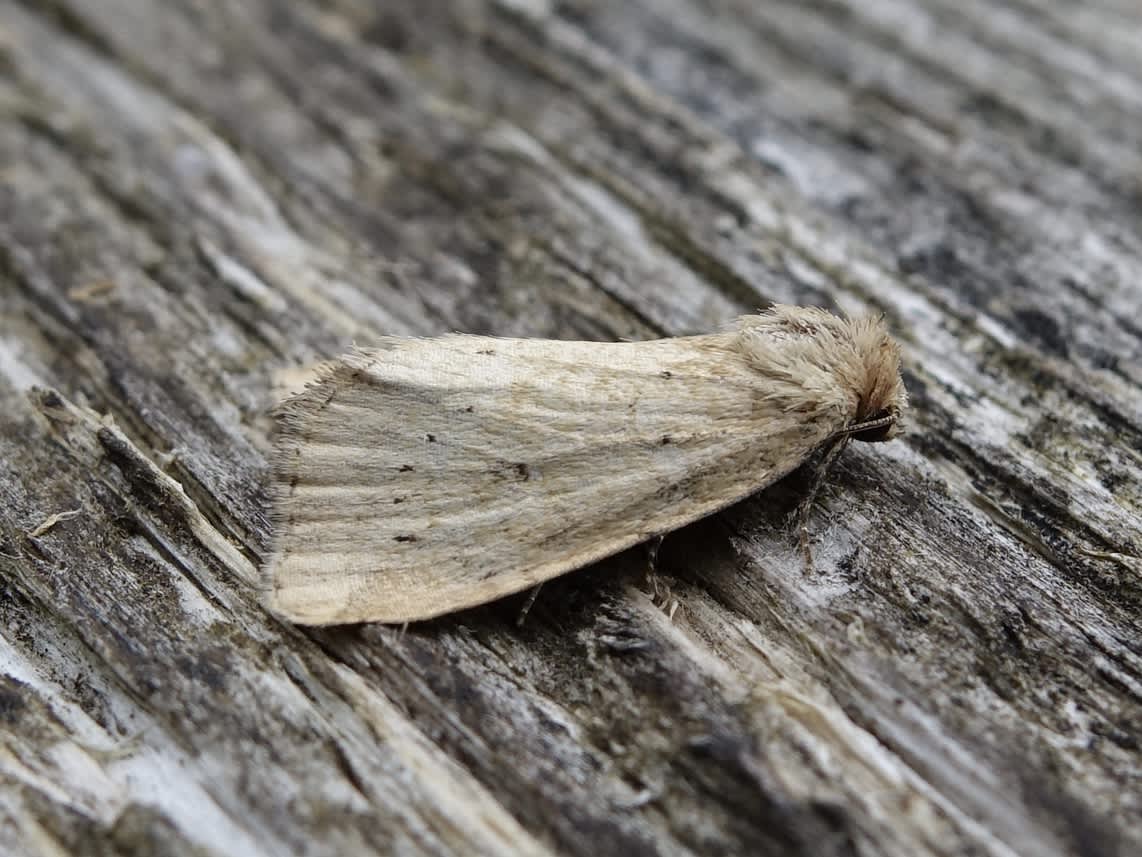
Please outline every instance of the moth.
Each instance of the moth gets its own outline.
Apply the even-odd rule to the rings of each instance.
[[[639,342],[608,343],[497,338],[456,334],[433,338],[384,337],[375,347],[357,349],[326,365],[316,381],[281,405],[274,457],[274,548],[263,573],[269,609],[296,623],[315,625],[369,621],[400,623],[434,617],[519,592],[702,518],[770,485],[819,452],[831,461],[849,440],[881,442],[897,436],[907,404],[898,347],[879,318],[842,318],[820,309],[778,305],[716,333]]]

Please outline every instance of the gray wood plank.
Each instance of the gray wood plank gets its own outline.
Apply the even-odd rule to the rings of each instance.
[[[1142,458],[1141,13],[1130,1],[743,0],[390,2],[253,0],[0,0],[0,849],[9,854],[647,854],[1126,855],[1142,849]],[[784,518],[803,488],[797,478],[667,539],[662,572],[680,606],[672,622],[652,601],[635,551],[546,586],[524,629],[515,628],[516,599],[399,631],[370,625],[307,632],[281,624],[259,608],[255,571],[269,543],[266,473],[275,377],[386,333],[466,332],[607,340],[702,332],[773,300],[884,312],[904,347],[914,418],[903,442],[847,452],[812,517],[817,568],[805,571]]]

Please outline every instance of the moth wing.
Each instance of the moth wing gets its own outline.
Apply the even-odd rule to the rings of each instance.
[[[268,601],[275,612],[302,624],[415,621],[491,601],[610,555],[716,511],[770,484],[793,469],[838,427],[811,421],[766,398],[763,380],[736,347],[733,333],[634,343],[595,343],[497,339],[457,335],[431,339],[389,338],[377,348],[352,352],[327,369],[318,382],[284,404],[275,462],[276,546],[267,568]]]

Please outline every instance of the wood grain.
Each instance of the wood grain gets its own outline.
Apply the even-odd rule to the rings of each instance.
[[[1127,0],[813,0],[635,0],[631,2],[268,0],[0,0],[0,850],[7,854],[479,854],[1128,855],[1142,850],[1142,326],[1142,14]],[[548,585],[520,631],[514,600],[398,631],[372,626],[302,633],[259,608],[255,572],[269,541],[266,486],[274,376],[390,334],[470,333],[610,340],[700,332],[773,301],[883,312],[904,349],[914,422],[904,442],[848,451],[812,519],[817,571],[806,574],[782,515],[799,497],[798,479],[668,538],[660,557],[679,610],[672,623],[651,601],[637,552]]]

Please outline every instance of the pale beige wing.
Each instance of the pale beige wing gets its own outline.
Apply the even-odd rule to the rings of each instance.
[[[285,404],[276,454],[276,543],[266,579],[270,608],[293,621],[308,624],[418,620],[487,602],[602,558],[711,513],[773,482],[796,466],[838,427],[835,421],[793,412],[765,397],[765,381],[736,348],[734,333],[637,343],[593,343],[450,336],[434,339],[388,339],[378,348],[353,352],[335,363],[317,383]]]

